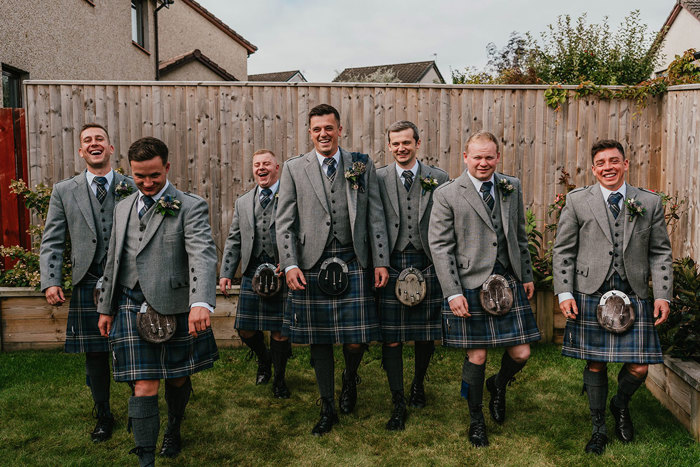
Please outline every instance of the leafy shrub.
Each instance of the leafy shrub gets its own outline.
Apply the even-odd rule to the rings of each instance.
[[[690,257],[676,259],[673,264],[674,284],[674,294],[671,304],[671,312],[667,321],[658,327],[663,352],[672,356],[682,358],[692,358],[700,363],[700,273],[697,263]]]

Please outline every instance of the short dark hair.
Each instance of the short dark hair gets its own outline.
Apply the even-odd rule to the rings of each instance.
[[[339,126],[340,124],[340,116],[338,110],[332,106],[328,104],[319,104],[311,109],[308,114],[308,118],[309,124],[312,117],[317,116],[322,116],[330,114],[334,115]]]
[[[593,144],[591,151],[591,159],[592,163],[597,154],[602,151],[608,149],[617,149],[621,154],[624,161],[625,155],[624,149],[621,143],[616,140],[612,139],[604,139],[598,141]]]
[[[387,131],[387,137],[390,143],[390,133],[398,132],[403,131],[409,129],[413,129],[413,137],[416,142],[418,142],[420,138],[419,133],[417,126],[413,123],[409,121],[398,121],[390,125]]]
[[[168,161],[168,149],[166,144],[159,139],[152,137],[144,137],[131,144],[128,151],[128,158],[129,162],[134,161],[140,162],[150,160],[156,157],[160,157],[162,159],[164,166]]]
[[[90,128],[97,128],[103,130],[107,138],[108,143],[110,140],[109,134],[106,128],[102,125],[97,123],[91,122],[90,122],[85,124],[80,128],[79,135],[79,140],[82,140],[82,133],[86,130]]]
[[[484,130],[480,130],[470,136],[465,144],[465,152],[468,152],[468,147],[472,141],[481,140],[481,139],[490,141],[495,144],[497,152],[499,154],[499,142],[495,135],[492,133]]]

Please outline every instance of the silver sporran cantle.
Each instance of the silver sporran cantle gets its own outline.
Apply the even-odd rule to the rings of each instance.
[[[262,263],[256,270],[252,280],[252,290],[258,295],[262,297],[271,297],[280,292],[282,285],[274,265],[270,263]]]
[[[339,258],[335,257],[325,259],[321,265],[318,278],[319,289],[324,293],[331,296],[337,296],[345,293],[349,285],[348,268],[347,264]]]
[[[605,329],[610,332],[617,334],[625,333],[635,322],[635,311],[628,296],[623,292],[616,290],[611,290],[602,295],[596,312],[598,323]]]
[[[159,344],[167,341],[173,336],[176,330],[176,317],[173,315],[163,315],[158,312],[146,302],[143,302],[137,315],[137,326],[138,332],[141,338],[150,343]]]
[[[402,270],[399,274],[396,281],[395,292],[397,299],[403,304],[410,307],[420,304],[423,300],[427,292],[426,281],[421,271],[411,266]]]
[[[507,281],[504,276],[497,274],[492,274],[487,279],[482,286],[479,296],[482,308],[490,314],[496,316],[502,316],[509,312],[512,307],[514,300],[513,293],[509,286]]]

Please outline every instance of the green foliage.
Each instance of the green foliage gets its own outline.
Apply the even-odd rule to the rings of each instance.
[[[529,208],[526,212],[526,230],[528,241],[528,247],[533,269],[534,285],[536,290],[552,290],[553,285],[552,266],[552,249],[551,242],[545,249],[544,244],[544,236],[541,232],[537,230],[537,220],[534,213]]]
[[[673,265],[674,283],[674,296],[671,302],[671,312],[667,321],[659,326],[659,334],[664,352],[676,357],[685,358],[693,358],[700,363],[700,272],[698,266],[690,256],[675,260]]]
[[[558,111],[562,104],[566,103],[568,98],[568,92],[560,87],[562,86],[558,86],[547,89],[544,93],[545,101],[548,106],[553,108]]]

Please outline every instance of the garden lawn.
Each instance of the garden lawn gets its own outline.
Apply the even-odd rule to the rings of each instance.
[[[634,397],[631,408],[637,434],[635,442],[626,446],[614,439],[602,457],[593,457],[582,452],[591,432],[586,398],[580,394],[583,362],[561,357],[556,345],[533,345],[532,359],[508,390],[507,421],[499,427],[488,416],[489,391],[485,391],[485,411],[491,447],[474,449],[467,439],[468,419],[466,402],[459,395],[463,351],[437,347],[426,384],[428,406],[421,410],[411,408],[404,432],[387,432],[384,426],[391,412],[390,395],[381,362],[381,347],[374,344],[365,355],[359,371],[363,382],[358,386],[358,403],[354,414],[342,416],[332,432],[318,439],[309,433],[318,418],[317,391],[307,347],[296,347],[287,372],[292,398],[286,401],[272,398],[270,385],[254,386],[256,362],[246,359],[246,349],[223,350],[215,368],[193,376],[195,396],[190,402],[183,426],[183,453],[175,460],[157,460],[160,465],[418,465],[554,465],[693,466],[700,464],[700,444],[695,443],[685,429],[642,387]],[[54,351],[26,351],[0,354],[0,465],[137,465],[136,457],[127,453],[133,446],[133,437],[126,432],[128,385],[112,385],[112,408],[118,422],[112,440],[94,445],[88,436],[95,423],[91,417],[92,403],[85,382],[83,357]],[[405,345],[405,387],[409,389],[413,371],[413,348]],[[497,371],[502,353],[499,349],[488,356],[487,377]],[[342,351],[336,346],[336,395],[340,390]],[[608,369],[613,393],[620,365],[614,364]],[[161,439],[167,418],[161,386]],[[608,412],[607,421],[610,434],[614,438],[614,421]]]

